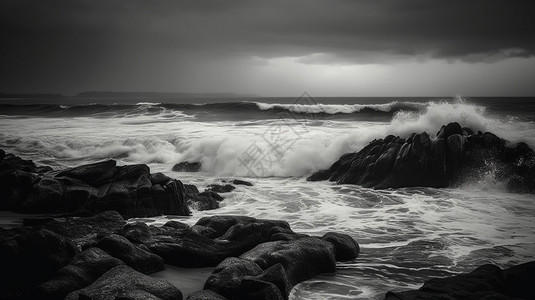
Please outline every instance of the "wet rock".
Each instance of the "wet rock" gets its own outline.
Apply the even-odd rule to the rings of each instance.
[[[229,298],[235,298],[241,283],[245,276],[256,276],[262,273],[262,269],[255,263],[251,261],[234,257],[230,257],[221,262],[215,269],[213,273],[209,276],[205,283],[204,288],[205,289],[211,290],[219,294]]]
[[[327,170],[318,171],[306,179],[310,181],[325,180],[335,181],[341,184],[355,184],[367,187],[381,189],[420,186],[439,188],[457,184],[468,178],[478,178],[485,172],[492,172],[496,174],[497,179],[506,182],[513,190],[535,192],[535,164],[529,162],[533,160],[533,150],[526,145],[508,146],[504,140],[491,133],[483,133],[479,132],[476,136],[470,128],[462,128],[458,123],[451,123],[441,128],[434,140],[425,132],[412,134],[405,140],[391,135],[379,140],[375,140],[358,152],[344,154]],[[499,168],[496,173],[492,168]]]
[[[334,272],[336,268],[335,259],[335,247],[330,243],[318,238],[309,237],[290,241],[277,241],[264,243],[260,244],[251,250],[241,255],[240,258],[253,261],[265,270],[274,265],[280,263],[284,269],[289,282],[292,286],[300,282],[311,278],[321,273],[325,273]]]
[[[503,276],[505,288],[504,293],[509,296],[516,297],[523,299],[528,299],[532,298],[535,293],[535,285],[533,284],[533,280],[535,277],[535,261],[533,261],[511,267],[503,271]]]
[[[92,217],[75,217],[55,218],[39,226],[66,237],[73,241],[82,249],[86,249],[95,246],[98,241],[101,237],[120,232],[126,222],[120,214],[114,211],[106,211]]]
[[[203,291],[198,291],[188,296],[187,300],[228,300],[227,298],[220,295],[210,290],[201,290]]]
[[[531,299],[535,291],[533,284],[533,277],[535,274],[535,262],[530,262],[503,270],[494,265],[484,265],[469,273],[445,278],[432,279],[425,282],[423,286],[418,290],[399,292],[387,292],[385,299],[389,300],[400,299],[408,300],[417,299]]]
[[[207,191],[191,196],[187,202],[189,206],[199,211],[216,209],[220,207],[219,202],[225,199],[215,192],[208,189]]]
[[[446,139],[450,136],[454,134],[457,134],[462,135],[463,133],[463,129],[460,125],[459,123],[455,122],[445,125],[444,124],[436,135],[437,138],[441,138]]]
[[[188,199],[195,195],[199,194],[199,192],[198,188],[194,185],[188,184],[184,184],[185,192],[186,196]]]
[[[322,236],[325,241],[329,242],[335,246],[335,257],[337,261],[342,261],[355,259],[358,255],[360,251],[360,248],[358,244],[351,236],[345,234],[330,232]]]
[[[199,171],[201,167],[201,163],[199,162],[190,162],[184,161],[186,162],[181,162],[173,166],[172,171],[179,172],[195,172]]]
[[[222,185],[216,184],[212,184],[207,187],[208,192],[209,191],[212,191],[218,193],[226,193],[230,192],[235,189],[235,187],[229,184]]]
[[[21,211],[21,205],[30,193],[34,183],[38,181],[39,177],[35,174],[19,170],[0,174],[0,209],[8,210]]]
[[[248,186],[252,186],[254,185],[250,182],[242,180],[236,179],[235,179],[230,182],[236,185],[243,185]]]
[[[181,267],[200,267],[215,266],[228,257],[236,257],[258,245],[271,240],[272,228],[279,226],[290,229],[288,223],[281,221],[256,219],[248,217],[230,216],[215,216],[202,218],[191,228],[177,230],[171,227],[165,226],[160,227],[148,226],[144,228],[140,225],[134,230],[129,226],[130,234],[125,236],[133,242],[141,242],[153,253],[161,257],[169,264]]]
[[[47,172],[52,171],[52,168],[47,166],[37,166],[33,161],[29,160],[25,160],[19,157],[12,154],[5,154],[5,151],[3,157],[0,161],[0,175],[3,174],[18,170],[26,172],[39,174],[43,174]]]
[[[138,271],[146,274],[150,274],[164,269],[164,262],[162,258],[150,252],[144,250],[131,243],[127,238],[116,234],[111,234],[99,240],[97,246],[113,256],[123,261],[127,265]]]
[[[173,179],[169,177],[162,173],[158,172],[158,173],[151,174],[151,178],[150,179],[152,184],[155,185],[159,184],[160,185],[164,185],[168,183],[168,182],[172,180]]]
[[[58,177],[68,177],[72,178],[77,179],[90,185],[96,187],[103,185],[112,181],[114,176],[117,171],[116,164],[116,160],[108,160],[106,161],[89,164],[84,165],[72,168],[62,171],[55,176]]]
[[[69,294],[65,299],[69,300],[86,299],[100,300],[109,299],[143,299],[182,300],[182,294],[180,290],[170,283],[166,281],[155,279],[138,272],[127,266],[121,265],[114,268],[107,272],[90,285],[82,289],[77,290]]]
[[[21,204],[20,210],[26,212],[33,212],[38,213],[49,212],[47,213],[67,211],[64,199],[65,187],[61,182],[55,179],[44,177],[37,181],[33,186],[29,194]]]
[[[69,263],[78,251],[76,245],[71,241],[60,235],[45,229],[34,230],[26,228],[16,228],[8,230],[0,229],[0,260],[2,279],[0,282],[0,298],[7,298],[11,295],[30,293],[29,289],[43,282],[51,276],[59,269]]]
[[[66,266],[57,271],[51,279],[38,286],[37,298],[42,299],[63,299],[71,292],[85,287],[92,283],[98,278],[105,273],[116,266],[124,264],[121,260],[113,257],[104,251],[98,248],[90,248],[74,256],[76,257]]]
[[[148,217],[164,214],[187,215],[191,214],[186,202],[183,184],[160,173],[151,174],[148,166],[143,164],[116,166],[116,161],[110,160],[52,172],[48,172],[50,168],[37,167],[32,161],[27,161],[8,153],[0,162],[0,193],[0,208],[29,213],[45,213],[85,211],[93,213],[109,210],[114,210],[126,217]]]

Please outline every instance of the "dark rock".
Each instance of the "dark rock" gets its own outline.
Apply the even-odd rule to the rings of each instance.
[[[207,187],[207,190],[212,191],[218,193],[226,193],[230,192],[235,189],[235,187],[229,184],[223,185],[216,184],[212,184]]]
[[[345,234],[329,232],[322,236],[322,240],[323,239],[329,242],[334,245],[335,249],[335,256],[337,261],[351,260],[356,258],[360,252],[360,248],[357,242],[350,236]]]
[[[244,277],[251,276],[256,276],[262,273],[262,269],[255,263],[249,260],[234,257],[230,257],[221,262],[215,269],[205,282],[204,289],[211,290],[219,294],[229,298],[236,298],[237,289],[239,288]]]
[[[2,149],[0,149],[0,160],[2,160],[5,156],[6,154],[4,150]]]
[[[101,239],[97,244],[97,246],[113,256],[119,259],[137,271],[147,274],[153,273],[164,269],[164,262],[162,258],[150,252],[144,250],[131,243],[127,238],[116,234],[111,234]]]
[[[16,228],[8,230],[0,229],[0,266],[2,266],[2,279],[0,282],[0,298],[8,298],[8,296],[13,294],[28,293],[30,288],[42,283],[62,267],[68,264],[77,253],[77,247],[73,242],[60,235],[44,229],[36,230],[25,228]]]
[[[184,161],[186,162],[181,162],[173,166],[172,171],[181,172],[195,172],[199,171],[201,167],[201,163],[199,162],[190,162]]]
[[[241,282],[237,299],[247,299],[270,300],[283,300],[284,298],[276,285],[272,283],[260,280],[245,278]]]
[[[264,243],[260,244],[251,250],[241,255],[240,258],[253,261],[265,270],[274,265],[280,263],[284,269],[289,282],[292,286],[300,282],[311,278],[321,273],[325,273],[334,272],[336,268],[335,261],[335,250],[332,244],[321,239],[309,237],[311,238],[304,238],[291,241],[277,241]]]
[[[81,253],[77,254],[71,262],[66,266],[57,271],[53,277],[39,286],[38,289],[37,298],[42,299],[46,298],[51,299],[63,299],[71,292],[85,287],[92,283],[103,274],[115,267],[124,263],[120,260],[113,257],[104,251],[98,248],[89,248]]]
[[[198,291],[188,296],[187,300],[228,300],[228,299],[210,290],[201,290],[203,291]]]
[[[523,299],[528,299],[533,298],[533,295],[535,295],[535,287],[534,283],[535,273],[535,261],[522,264],[503,270],[503,275],[505,287],[504,293],[509,296],[516,297]]]
[[[131,234],[124,235],[134,243],[141,242],[153,253],[161,257],[169,264],[181,267],[198,267],[215,266],[228,257],[236,257],[258,245],[271,240],[272,227],[284,227],[289,229],[288,223],[282,221],[264,220],[247,217],[231,216],[215,216],[202,218],[191,228],[180,230],[166,226],[159,227],[149,226],[145,228],[137,225],[135,231],[130,227]]]
[[[19,170],[0,174],[0,209],[20,211],[22,203],[30,193],[35,182],[36,182],[40,179],[37,175],[27,172]]]
[[[232,226],[239,224],[260,224],[264,225],[264,229],[269,228],[278,227],[290,229],[289,225],[286,221],[276,220],[257,219],[252,217],[242,216],[214,216],[210,217],[204,217],[198,220],[198,222],[193,226],[202,226],[209,227],[213,229],[217,232],[217,236],[221,236],[229,230]]]
[[[204,286],[205,290],[212,290],[218,294],[231,299],[287,299],[292,286],[281,263],[277,263],[264,271],[255,263],[244,259],[231,257],[226,259],[218,265],[206,282]]]
[[[535,262],[530,262],[524,264],[512,267],[503,271],[498,267],[494,265],[484,265],[479,267],[471,273],[458,275],[446,278],[432,279],[428,281],[418,290],[399,292],[388,292],[385,299],[389,300],[398,299],[410,300],[415,299],[519,299],[529,299],[533,298],[535,288],[533,284],[533,280],[535,273]]]
[[[242,185],[249,186],[253,186],[253,183],[247,181],[236,179],[235,179],[230,182],[236,185]]]
[[[106,236],[113,233],[119,233],[126,223],[126,222],[121,215],[114,211],[106,211],[92,217],[82,218],[84,217],[74,217],[56,218],[44,223],[40,227],[47,229],[70,239],[83,249],[95,246],[100,237]]]
[[[71,168],[63,171],[57,174],[56,177],[68,177],[77,179],[82,181],[92,186],[97,187],[112,181],[117,171],[116,164],[116,160],[110,160],[106,161],[90,164],[84,165],[77,167]]]
[[[206,191],[198,194],[190,197],[190,198],[187,202],[189,206],[199,211],[216,209],[220,207],[219,202],[225,199],[215,192],[210,190]]]
[[[32,173],[43,174],[53,170],[52,168],[47,166],[36,166],[34,162],[30,160],[25,160],[19,157],[12,154],[5,154],[0,161],[0,175],[11,172],[17,170]]]
[[[170,283],[166,281],[155,279],[138,272],[127,266],[121,265],[114,268],[107,272],[90,285],[82,289],[70,293],[65,299],[69,300],[86,299],[98,300],[111,299],[143,299],[182,300],[182,292]]]
[[[198,188],[194,185],[188,184],[184,184],[185,192],[186,196],[188,199],[195,195],[199,194],[199,192]]]
[[[158,173],[151,174],[151,179],[150,179],[152,184],[155,185],[159,184],[160,185],[164,185],[168,183],[168,182],[172,180],[173,179],[169,177],[162,173],[158,172]]]
[[[530,163],[535,155],[534,151],[524,144],[520,144],[515,147],[507,146],[504,140],[491,133],[479,133],[475,136],[470,128],[463,128],[457,123],[451,123],[442,127],[435,139],[431,139],[427,133],[412,134],[405,140],[398,137],[388,136],[383,139],[375,140],[358,152],[344,154],[327,170],[318,171],[306,179],[310,181],[323,180],[330,180],[342,184],[356,184],[372,188],[394,188],[420,186],[439,188],[457,184],[470,177],[480,177],[483,173],[493,171],[492,168],[497,168],[496,179],[506,182],[513,191],[535,192],[535,163]]]
[[[170,227],[175,229],[182,230],[191,231],[191,227],[188,225],[184,223],[177,221],[168,221],[162,226],[166,227]]]
[[[147,217],[165,214],[184,215],[190,215],[183,184],[160,173],[150,175],[149,166],[142,164],[122,166],[116,166],[115,160],[110,160],[47,173],[51,169],[47,167],[38,167],[33,162],[8,154],[0,162],[0,209],[8,209],[28,213],[48,213],[85,211],[95,213],[107,210],[114,210],[126,217]]]
[[[41,213],[45,212],[49,213],[66,211],[66,205],[64,205],[64,198],[65,186],[58,180],[51,178],[43,177],[34,184],[29,194],[21,204],[20,211],[29,212]]]
[[[457,122],[453,122],[446,125],[445,126],[443,125],[437,134],[436,137],[446,139],[450,136],[454,134],[464,135],[463,134],[463,128]]]

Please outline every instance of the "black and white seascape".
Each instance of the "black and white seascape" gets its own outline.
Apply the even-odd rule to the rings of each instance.
[[[1,46],[0,55],[0,259],[2,276],[1,299],[525,299],[535,298],[535,89],[531,79],[535,77],[535,31],[526,1],[175,1],[0,1]]]

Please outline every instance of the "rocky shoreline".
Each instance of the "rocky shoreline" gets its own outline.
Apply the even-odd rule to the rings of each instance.
[[[180,222],[170,221],[160,227],[147,225],[141,222],[127,223],[117,211],[106,211],[91,217],[73,217],[28,219],[23,228],[0,229],[0,260],[4,280],[0,284],[0,299],[129,299],[182,299],[181,291],[166,281],[154,279],[146,275],[165,269],[165,264],[187,268],[216,267],[203,286],[204,290],[190,295],[187,299],[286,299],[293,285],[322,273],[336,272],[336,261],[353,260],[359,253],[359,245],[350,236],[338,233],[328,233],[321,237],[314,237],[293,232],[286,221],[266,220],[240,216],[216,216],[202,218],[192,227]]]
[[[187,296],[191,300],[226,299],[287,299],[292,287],[319,274],[336,272],[336,261],[351,261],[359,255],[360,249],[357,241],[345,234],[331,232],[321,236],[311,236],[294,232],[286,221],[261,219],[242,216],[216,216],[200,218],[193,227],[177,221],[170,221],[159,227],[139,222],[127,222],[126,218],[162,215],[190,215],[190,207],[197,209],[215,209],[224,198],[219,193],[231,192],[235,184],[249,186],[248,182],[234,180],[223,185],[212,185],[202,192],[196,187],[168,177],[161,173],[151,174],[147,165],[117,166],[113,160],[60,170],[37,166],[32,162],[0,151],[0,209],[28,213],[49,213],[57,216],[25,219],[22,227],[7,229],[0,228],[0,261],[3,279],[0,283],[0,299],[184,299],[182,291],[170,282],[147,276],[164,269],[166,265],[187,268],[215,267],[204,284],[204,289]],[[535,276],[535,261],[504,270],[492,265],[485,265],[470,273],[443,279],[432,279],[418,290],[386,293],[387,299],[530,299],[535,293],[531,282]],[[413,135],[411,145],[406,146],[394,137],[373,142],[359,153],[353,154],[353,159],[358,160],[367,152],[367,156],[393,152],[389,149],[437,149],[421,145],[426,135]],[[534,151],[521,145],[517,145],[512,159],[519,167],[514,175],[521,176],[522,164],[518,164],[518,158],[528,158]],[[340,178],[351,178],[348,170]],[[337,162],[334,172],[343,164]]]

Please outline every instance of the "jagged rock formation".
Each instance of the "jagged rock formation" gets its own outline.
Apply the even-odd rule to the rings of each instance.
[[[64,170],[54,171],[49,167],[37,167],[32,161],[24,160],[11,154],[3,154],[0,158],[0,209],[29,213],[48,213],[86,211],[93,213],[108,210],[115,210],[127,217],[138,216],[152,216],[164,214],[183,215],[189,215],[190,212],[186,203],[184,185],[178,180],[172,179],[160,173],[151,174],[148,166],[143,164],[117,166],[116,161],[112,160],[81,166]]]
[[[389,135],[383,139],[375,140],[358,152],[345,154],[327,170],[319,171],[306,179],[310,181],[326,180],[335,181],[341,184],[356,184],[377,189],[419,186],[432,187],[446,187],[467,177],[479,176],[492,168],[497,169],[496,174],[497,179],[505,181],[510,190],[522,192],[535,192],[535,152],[524,143],[519,143],[515,145],[507,145],[506,141],[489,132],[474,134],[470,128],[463,128],[457,123],[450,123],[440,129],[435,138],[431,138],[426,132],[411,135],[406,139]]]

